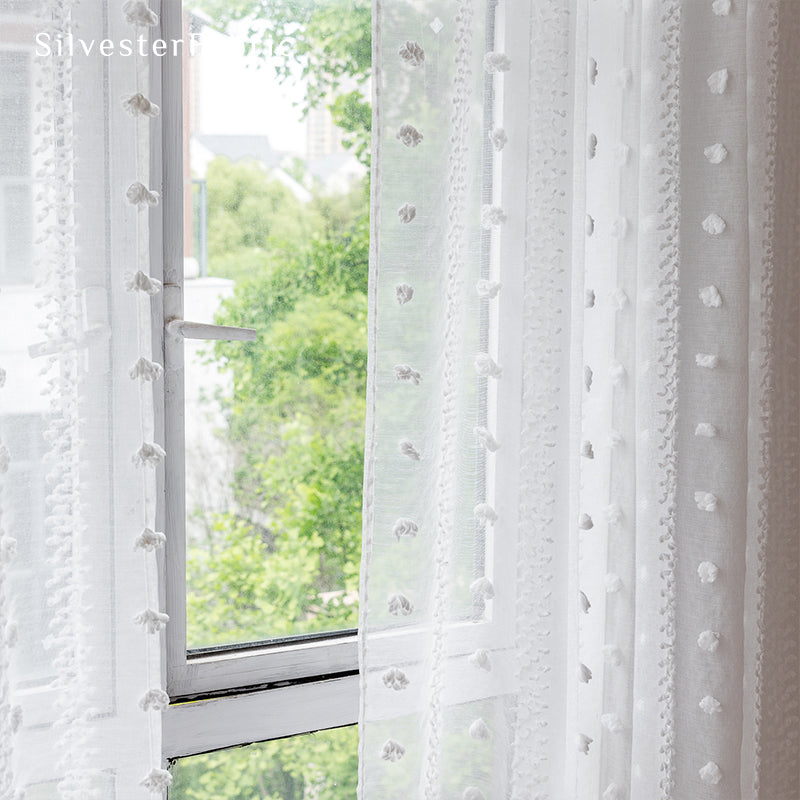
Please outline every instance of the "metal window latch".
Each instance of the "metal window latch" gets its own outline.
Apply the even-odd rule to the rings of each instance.
[[[167,323],[166,327],[167,333],[177,338],[207,340],[244,341],[255,341],[258,333],[254,329],[193,322],[180,319],[175,319]]]

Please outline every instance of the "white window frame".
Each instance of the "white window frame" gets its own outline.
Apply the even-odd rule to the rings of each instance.
[[[182,68],[181,59],[151,57],[151,94],[163,111],[153,127],[155,144],[150,183],[162,186],[162,211],[151,236],[153,274],[163,280],[164,289],[154,302],[154,352],[161,352],[164,362],[163,396],[157,399],[157,432],[169,455],[159,472],[159,529],[166,531],[167,543],[160,565],[161,588],[170,622],[165,632],[163,669],[167,690],[173,702],[162,718],[162,754],[166,761],[210,751],[354,724],[358,716],[358,655],[356,637],[352,632],[289,642],[214,649],[200,656],[186,655],[186,565],[184,445],[183,338],[247,338],[246,333],[183,325],[183,261]],[[182,0],[161,0],[158,26],[151,35],[168,41],[182,38]]]
[[[163,111],[152,127],[157,146],[151,166],[152,184],[162,186],[162,214],[151,230],[153,274],[163,279],[164,289],[154,305],[154,352],[162,352],[165,368],[162,403],[157,403],[157,434],[169,455],[159,471],[160,502],[158,524],[168,537],[160,567],[161,587],[170,619],[165,635],[163,668],[167,690],[173,702],[163,715],[162,750],[165,761],[226,748],[356,724],[361,684],[380,680],[379,674],[359,675],[358,640],[353,632],[302,641],[219,648],[199,656],[186,656],[186,585],[184,451],[183,341],[165,329],[183,318],[182,78],[180,61],[168,58],[151,58],[151,94]],[[512,510],[487,532],[486,573],[497,585],[514,585],[516,561],[512,546],[497,544],[516,540],[518,496],[516,476],[519,454],[511,414],[497,419],[497,388],[490,383],[487,396],[489,421],[505,445],[487,465],[487,503]],[[482,646],[491,650],[494,663],[512,672],[514,647],[513,597],[501,592],[481,622],[466,620],[452,626],[446,642],[447,657],[462,659]],[[512,392],[522,384],[519,360],[520,330],[499,325],[499,320],[520,319],[521,291],[505,291],[502,312],[493,314],[488,335],[505,367],[503,389]],[[380,663],[380,647],[413,654],[424,648],[430,632],[422,625],[373,634],[370,647]],[[181,38],[183,0],[150,0],[161,20],[153,35],[166,40]],[[493,202],[502,203],[504,195],[518,193],[520,176],[511,167],[521,155],[515,152],[513,159],[499,159],[494,172]],[[524,251],[524,235],[492,240],[492,263],[519,263]],[[497,9],[497,42],[527,51],[526,27],[520,28]],[[476,699],[473,688],[463,701]],[[523,136],[517,147],[525,147]]]

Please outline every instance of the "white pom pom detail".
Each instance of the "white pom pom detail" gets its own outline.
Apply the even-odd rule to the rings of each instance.
[[[164,791],[171,785],[172,777],[168,771],[154,767],[140,783],[146,789],[153,793],[159,793]]]
[[[398,541],[403,538],[410,537],[415,537],[418,533],[418,524],[409,518],[400,518],[393,524],[392,532]]]
[[[716,511],[718,502],[717,498],[713,493],[702,491],[698,491],[694,493],[694,499],[699,510],[708,512],[712,512]]]
[[[490,737],[490,732],[486,724],[483,719],[479,718],[473,721],[469,727],[469,736],[474,739],[479,740],[488,740]]]
[[[580,682],[588,684],[591,680],[593,676],[591,669],[581,662],[578,669],[578,678]]]
[[[144,442],[132,457],[133,463],[137,466],[147,466],[154,467],[160,463],[166,457],[166,452],[159,445],[154,443]]]
[[[481,377],[490,377],[498,380],[502,375],[502,369],[487,353],[480,353],[476,355],[474,364],[477,374]]]
[[[716,369],[719,363],[719,356],[712,354],[697,353],[695,357],[696,366],[706,369]]]
[[[8,471],[10,464],[11,460],[11,456],[10,452],[6,446],[0,443],[0,474],[4,474]]]
[[[380,755],[381,759],[390,762],[395,762],[401,759],[405,754],[405,748],[397,741],[389,739],[383,745]]]
[[[160,110],[159,106],[153,103],[141,93],[136,93],[124,99],[122,105],[124,110],[132,116],[144,116],[154,118],[160,114]]]
[[[699,706],[704,713],[711,715],[718,713],[721,713],[721,704],[717,699],[710,695],[706,695],[699,703]]]
[[[404,364],[394,366],[395,377],[399,381],[403,381],[412,383],[415,385],[419,385],[422,379],[422,377],[420,373],[409,365]]]
[[[489,651],[484,648],[479,648],[467,658],[470,664],[479,669],[490,672],[492,668],[491,660]]]
[[[465,789],[462,795],[462,800],[486,800],[485,796],[477,787],[471,786]]]
[[[624,800],[624,795],[622,790],[615,782],[611,782],[602,794],[602,800]]]
[[[395,593],[388,598],[387,605],[389,613],[395,616],[408,616],[413,612],[414,608],[413,604],[406,596],[401,593]]]
[[[701,301],[706,308],[720,308],[722,305],[722,299],[717,287],[710,285],[700,289],[698,294]]]
[[[159,17],[145,4],[144,0],[129,0],[122,6],[122,10],[128,24],[136,26],[154,26],[158,24]]]
[[[709,761],[699,770],[699,775],[702,781],[707,784],[715,785],[719,783],[722,777],[722,774],[717,764]]]
[[[495,151],[498,152],[502,151],[508,141],[508,137],[505,131],[502,127],[492,128],[489,134],[489,138]]]
[[[607,573],[604,580],[606,593],[613,594],[620,592],[623,587],[623,583],[619,575],[612,573]]]
[[[406,123],[401,126],[396,133],[396,137],[401,143],[407,147],[414,148],[418,146],[422,141],[424,137],[414,126]]]
[[[405,203],[402,207],[398,209],[398,216],[401,223],[406,224],[410,223],[416,217],[416,207],[409,203]]]
[[[129,371],[129,375],[132,380],[140,379],[140,380],[153,382],[159,379],[163,373],[163,368],[158,364],[144,357],[140,357],[131,367]]]
[[[476,505],[473,512],[476,520],[481,524],[492,524],[498,520],[498,513],[489,505],[485,503],[480,504]]]
[[[163,711],[168,708],[170,701],[169,696],[162,689],[151,689],[144,694],[139,702],[139,706],[144,711],[154,710],[157,711]]]
[[[719,573],[719,567],[714,563],[710,561],[703,561],[698,565],[697,572],[699,578],[702,583],[713,583],[717,580]]]
[[[706,82],[709,89],[712,94],[720,95],[724,93],[727,87],[730,74],[728,68],[724,68],[711,73],[708,77]]]
[[[474,433],[482,446],[489,452],[496,452],[500,447],[500,445],[495,438],[492,433],[488,431],[485,427],[474,427]]]
[[[622,653],[619,647],[613,644],[608,644],[602,646],[602,651],[605,662],[613,666],[619,666],[622,662]]]
[[[409,440],[402,440],[399,444],[399,452],[410,459],[416,461],[421,461],[421,455],[419,452]]]
[[[579,529],[584,530],[591,530],[594,526],[591,516],[585,513],[581,513],[579,518],[578,525]]]
[[[725,230],[727,226],[725,220],[715,213],[711,213],[703,220],[702,225],[703,230],[710,235],[715,236],[722,234]]]
[[[134,541],[134,549],[144,550],[150,552],[154,551],[157,548],[163,547],[166,541],[166,537],[164,533],[160,532],[156,532],[149,528],[145,528]]]
[[[712,438],[716,437],[718,432],[716,427],[710,423],[698,423],[695,429],[695,435],[698,436],[708,438]]]
[[[488,229],[502,225],[507,219],[507,215],[503,209],[496,205],[487,204],[482,207],[481,214],[481,225],[484,229]]]
[[[399,305],[404,305],[409,302],[410,302],[414,294],[414,290],[412,286],[406,283],[400,283],[395,288],[397,301]]]
[[[705,630],[699,634],[697,641],[699,648],[707,652],[713,653],[718,649],[721,637],[721,635],[717,632],[709,630]]]
[[[725,16],[729,14],[731,9],[731,0],[713,0],[712,5],[712,9],[714,14],[718,16]]]
[[[618,386],[624,382],[627,376],[627,371],[624,366],[618,362],[614,362],[609,369],[609,375],[612,381],[613,385]]]
[[[169,621],[169,615],[152,609],[145,609],[133,618],[135,624],[142,625],[149,634],[154,634],[164,629]]]
[[[153,207],[157,206],[160,200],[160,196],[158,192],[152,191],[145,187],[142,183],[137,181],[131,184],[126,191],[126,197],[130,203],[141,207],[146,206]]]
[[[708,162],[714,165],[720,164],[728,156],[728,151],[722,143],[715,143],[704,148],[704,155]]]
[[[629,298],[625,291],[621,288],[617,288],[611,295],[611,299],[615,306],[617,311],[621,311],[625,309],[629,303]]]
[[[425,59],[425,54],[423,48],[415,41],[407,41],[398,48],[398,53],[403,61],[413,67],[417,67],[423,64]]]
[[[125,286],[128,292],[140,291],[152,296],[158,293],[162,289],[162,285],[160,281],[150,277],[140,270],[135,273],[126,274],[125,279]]]
[[[511,70],[511,61],[505,53],[493,52],[487,52],[484,58],[484,68],[487,73],[492,74]]]
[[[0,537],[0,562],[7,564],[11,562],[16,556],[18,547],[16,538],[10,536],[3,533]]]
[[[470,584],[470,592],[477,597],[484,600],[492,600],[495,596],[495,591],[492,582],[486,577],[484,576],[477,579]]]
[[[402,691],[409,685],[409,681],[405,673],[400,668],[392,667],[384,672],[382,676],[382,680],[385,686],[395,691]]]
[[[623,725],[619,716],[614,713],[609,713],[601,715],[600,724],[610,732],[615,734],[620,733],[623,729]]]
[[[578,733],[576,737],[576,745],[579,752],[588,755],[590,746],[593,741],[593,739],[587,735],[582,733]]]
[[[492,299],[496,298],[502,288],[502,283],[481,279],[476,284],[476,291],[479,297],[484,298]]]

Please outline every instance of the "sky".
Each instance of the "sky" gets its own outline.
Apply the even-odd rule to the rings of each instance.
[[[299,121],[299,110],[291,104],[302,99],[304,91],[302,86],[278,85],[270,66],[253,55],[247,57],[243,55],[246,23],[228,37],[209,28],[203,29],[200,85],[201,99],[197,131],[202,134],[267,134],[274,149],[304,157],[306,152],[306,124]]]

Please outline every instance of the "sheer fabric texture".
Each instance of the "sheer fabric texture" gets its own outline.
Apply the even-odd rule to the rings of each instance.
[[[150,276],[149,218],[160,198],[150,187],[149,132],[158,109],[147,101],[147,58],[100,55],[100,42],[148,37],[157,18],[144,3],[0,0],[0,292],[0,630],[0,795],[4,798],[144,798],[162,794],[170,776],[161,769],[160,712],[168,700],[161,688],[160,633],[167,620],[160,612],[155,558],[164,540],[155,521],[155,471],[164,455],[154,432],[153,389],[162,372],[151,351],[150,301],[161,285]],[[91,55],[84,54],[78,39],[94,43]]]
[[[798,584],[800,272],[797,267],[800,122],[800,7],[789,1],[474,0],[375,2],[375,116],[369,403],[362,600],[361,799],[461,798],[465,800],[797,798],[800,785]]]

